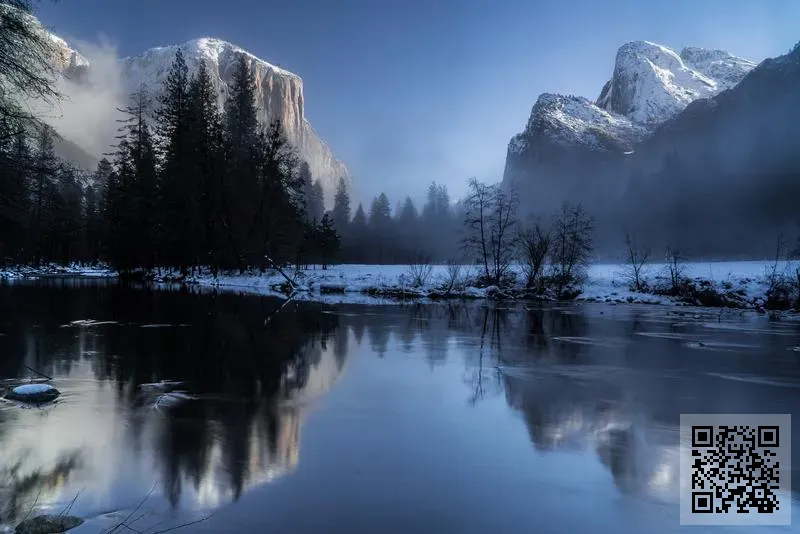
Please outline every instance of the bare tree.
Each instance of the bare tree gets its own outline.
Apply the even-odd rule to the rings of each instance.
[[[407,274],[407,277],[413,287],[422,287],[426,285],[430,279],[433,269],[430,256],[426,254],[418,253],[415,260],[409,265],[409,270]]]
[[[630,233],[626,232],[625,234],[626,256],[627,270],[626,274],[631,283],[631,288],[635,291],[641,291],[645,289],[645,283],[642,276],[644,265],[648,262],[650,255],[650,248],[637,243]]]
[[[518,245],[523,272],[526,278],[526,287],[530,289],[540,283],[545,261],[550,248],[550,243],[551,239],[550,230],[544,227],[538,219],[531,218],[526,226],[519,231],[518,236]]]
[[[489,273],[489,261],[490,255],[488,241],[488,236],[493,192],[491,187],[479,181],[474,177],[468,181],[469,193],[464,201],[465,215],[464,223],[466,235],[462,243],[465,252],[483,267],[484,274],[488,279]]]
[[[780,263],[783,259],[786,242],[783,234],[779,234],[776,239],[776,245],[775,256],[772,265],[768,267],[765,276],[768,287],[767,294],[771,294],[781,285],[782,279],[782,273],[779,272],[779,267]]]
[[[0,0],[0,117],[6,126],[0,134],[4,137],[13,137],[29,126],[36,119],[30,105],[31,101],[53,103],[59,100],[61,96],[54,86],[56,73],[55,62],[57,52],[55,43],[32,15],[33,5],[32,0]]]
[[[443,287],[446,293],[450,293],[459,286],[463,284],[462,271],[462,267],[461,263],[455,260],[448,260],[447,265],[447,269],[442,281]]]
[[[476,262],[482,266],[484,278],[490,283],[499,284],[507,277],[514,257],[514,247],[516,236],[518,197],[513,189],[508,190],[499,185],[486,185],[473,178],[469,182],[470,193],[465,201],[465,225],[467,232],[463,245],[467,253],[474,258]]]
[[[766,296],[767,300],[765,307],[776,309],[787,309],[793,306],[800,305],[800,267],[792,265],[791,261],[796,255],[795,251],[786,252],[787,244],[783,234],[779,234],[776,240],[775,256],[771,265],[767,268],[765,278],[767,285]],[[783,262],[783,268],[780,267]]]
[[[569,285],[582,282],[586,273],[593,248],[594,220],[586,211],[581,204],[573,205],[565,202],[554,220],[550,255],[551,261],[552,277],[559,291]]]
[[[671,287],[671,291],[673,295],[677,295],[680,291],[680,287],[684,276],[683,258],[677,248],[667,245],[665,251],[665,258],[670,279]]]

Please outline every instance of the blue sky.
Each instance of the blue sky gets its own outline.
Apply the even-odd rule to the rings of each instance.
[[[596,98],[604,82],[611,76],[616,49],[627,40],[650,40],[678,49],[687,46],[721,48],[755,61],[784,53],[800,40],[800,0],[605,0],[601,1],[465,0],[61,0],[40,4],[39,19],[62,37],[86,40],[109,39],[123,56],[137,54],[150,47],[181,42],[203,36],[220,37],[303,76],[307,117],[353,174],[361,200],[385,190],[394,205],[408,193],[418,200],[431,180],[446,184],[454,197],[464,193],[466,179],[473,175],[490,182],[501,179],[508,140],[522,129],[539,93],[558,92]]]

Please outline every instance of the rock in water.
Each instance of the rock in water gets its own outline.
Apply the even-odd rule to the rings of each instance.
[[[52,534],[65,532],[82,524],[84,520],[74,516],[48,515],[42,515],[22,521],[15,529],[15,534]]]
[[[4,396],[10,400],[32,403],[42,403],[51,402],[57,398],[60,394],[59,390],[48,384],[25,384],[13,388]]]

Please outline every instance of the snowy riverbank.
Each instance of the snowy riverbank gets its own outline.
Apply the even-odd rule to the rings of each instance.
[[[684,277],[701,297],[695,303],[686,298],[631,291],[625,264],[595,264],[590,267],[582,290],[576,301],[673,305],[723,306],[756,309],[764,307],[769,284],[768,275],[772,271],[773,261],[737,261],[733,262],[702,262],[688,263],[682,266]],[[415,274],[409,265],[336,265],[326,269],[309,269],[299,273],[287,272],[290,276],[296,275],[295,281],[304,299],[343,302],[359,302],[390,298],[491,298],[504,294],[496,288],[479,288],[472,285],[476,272],[473,267],[464,266],[453,288],[447,291],[452,279],[447,266],[433,265],[422,286],[412,283]],[[189,277],[184,282],[211,288],[226,289],[259,294],[276,294],[286,280],[277,270],[264,273],[226,274],[215,277],[209,273]],[[667,265],[653,264],[644,268],[643,277],[650,289],[668,285]],[[793,274],[794,264],[781,263],[777,271],[789,277]]]
[[[8,267],[0,269],[0,279],[4,280],[31,279],[48,276],[76,276],[89,277],[112,278],[117,277],[117,273],[105,265],[91,266],[76,264],[71,264],[66,266],[53,264],[48,264],[37,267],[29,266],[20,266]]]
[[[663,264],[651,264],[644,267],[642,276],[650,290],[643,292],[631,291],[627,265],[621,264],[595,264],[590,267],[581,292],[575,300],[592,302],[716,306],[757,309],[765,307],[773,265],[771,261],[686,262],[681,269],[690,289],[690,296],[667,296],[652,290],[669,286],[668,268]],[[330,302],[394,302],[398,299],[441,298],[457,298],[470,299],[495,298],[510,294],[521,294],[521,284],[506,293],[494,287],[475,288],[476,268],[464,265],[455,279],[451,269],[443,265],[430,266],[430,271],[406,265],[334,265],[327,269],[313,268],[298,272],[285,270],[299,288],[297,299]],[[287,280],[276,270],[264,272],[227,273],[214,276],[209,270],[188,277],[156,276],[155,282],[179,283],[202,288],[268,295],[282,295]],[[71,266],[49,266],[38,268],[24,267],[0,270],[0,279],[20,279],[60,275],[94,277],[115,277],[116,273],[106,267]],[[776,272],[792,281],[797,263],[780,263]]]

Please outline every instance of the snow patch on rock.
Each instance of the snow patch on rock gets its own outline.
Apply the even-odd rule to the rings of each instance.
[[[684,49],[680,55],[668,47],[647,41],[633,41],[625,44],[618,50],[612,79],[605,85],[596,103],[601,108],[621,114],[638,123],[650,125],[657,125],[675,116],[694,100],[711,97],[735,85],[751,70],[756,66],[753,62],[730,55],[726,52],[690,47]]]
[[[530,136],[545,135],[550,140],[564,146],[585,146],[600,150],[608,150],[629,149],[631,145],[647,134],[647,130],[624,116],[605,110],[583,97],[545,93],[540,96],[534,106],[524,134],[513,137],[509,147],[510,152],[520,153],[528,147]]]

